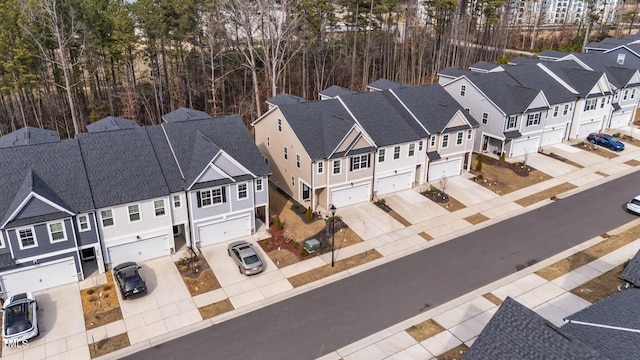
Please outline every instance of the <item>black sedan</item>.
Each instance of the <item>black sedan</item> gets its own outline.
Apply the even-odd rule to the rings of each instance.
[[[114,268],[113,271],[114,278],[118,284],[123,298],[126,300],[135,295],[143,294],[147,292],[147,286],[139,271],[140,267],[134,262],[127,262],[119,265]]]

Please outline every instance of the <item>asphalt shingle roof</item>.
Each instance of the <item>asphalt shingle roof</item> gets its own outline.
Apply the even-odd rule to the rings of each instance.
[[[572,321],[578,321],[593,324],[631,329],[632,331],[619,330],[574,323],[569,323],[562,326],[561,330],[573,338],[578,339],[609,359],[624,360],[638,359],[640,352],[640,335],[637,331],[640,331],[640,289],[634,288],[628,288],[611,296],[566,318]]]
[[[539,90],[523,86],[505,72],[499,72],[495,73],[488,73],[484,74],[478,73],[472,73],[466,77],[474,84],[496,104],[500,108],[508,115],[512,114],[523,113],[539,93]]]
[[[580,341],[568,337],[558,328],[531,310],[509,297],[505,300],[470,348],[464,359],[469,360],[511,360],[515,359],[522,360],[531,360],[550,359],[575,360],[608,359]]]
[[[359,123],[371,137],[377,146],[386,146],[420,140],[427,136],[426,132],[418,127],[415,121],[407,111],[403,109],[401,105],[394,96],[386,91],[375,91],[373,92],[358,93],[340,98]]]
[[[445,90],[440,85],[434,84],[421,86],[407,87],[393,90],[400,100],[426,129],[430,134],[441,133],[445,131],[446,127],[454,115],[459,111],[465,116],[472,126],[478,126],[477,122],[470,116],[466,112],[462,106]]]
[[[542,90],[550,104],[556,104],[576,101],[576,96],[559,83],[535,64],[524,64],[522,65],[512,66],[506,67],[506,72],[522,85],[530,88]]]
[[[95,132],[108,131],[118,130],[138,127],[135,121],[122,118],[118,117],[109,116],[91,124],[87,125],[87,131],[91,133]]]
[[[368,85],[367,87],[371,89],[381,91],[379,90],[384,90],[395,89],[407,86],[407,85],[389,80],[385,79],[379,79],[369,84]]]
[[[357,93],[349,89],[345,88],[335,85],[333,85],[326,89],[321,91],[320,95],[327,97],[334,98],[337,96],[342,95],[347,95],[355,93]]]
[[[207,119],[212,117],[205,112],[188,108],[183,107],[178,109],[164,115],[162,119],[167,122],[177,122],[190,120]]]
[[[0,149],[0,166],[3,170],[3,174],[0,178],[0,206],[4,223],[16,208],[12,203],[19,197],[23,197],[33,191],[70,210],[78,213],[94,209],[90,188],[84,166],[83,159],[77,140],[66,140],[29,146],[13,147]]]
[[[81,147],[96,208],[100,208],[164,196],[170,193],[145,127],[131,129],[94,133],[89,136],[83,136],[78,138]]]
[[[163,175],[170,192],[178,192],[184,190],[184,182],[181,174],[168,143],[162,127],[160,126],[147,126],[146,129],[161,169]]]
[[[640,287],[640,251],[638,251],[630,261],[618,277],[626,282],[631,284],[636,287]]]
[[[324,159],[328,158],[347,134],[355,125],[354,120],[342,105],[337,99],[330,99],[297,104],[289,104],[278,107],[309,155],[313,160]]]
[[[551,70],[556,75],[575,89],[579,93],[580,97],[586,97],[590,91],[595,87],[603,73],[586,70],[573,61],[561,61],[559,62],[545,63],[544,66]]]
[[[298,103],[307,102],[307,100],[303,98],[296,96],[284,93],[282,93],[278,95],[267,100],[266,102],[272,105],[293,104]]]
[[[56,131],[37,128],[27,126],[15,131],[0,137],[0,148],[48,143],[61,141]]]

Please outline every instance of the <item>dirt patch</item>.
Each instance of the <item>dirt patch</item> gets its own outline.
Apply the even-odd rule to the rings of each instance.
[[[412,326],[405,331],[411,336],[418,342],[420,342],[432,337],[446,330],[446,329],[434,320],[433,319],[429,319],[417,324]]]
[[[234,310],[234,308],[229,299],[226,299],[221,301],[217,302],[198,308],[199,311],[204,321],[205,320],[227,312]]]
[[[434,238],[425,232],[420,232],[422,233],[417,234],[426,240],[429,241],[434,239]]]
[[[475,225],[488,220],[490,219],[484,215],[480,213],[477,213],[475,214],[464,218],[464,220],[472,224],[473,225]]]
[[[369,250],[365,252],[342,260],[336,261],[334,268],[329,264],[320,267],[300,274],[292,277],[288,279],[293,287],[298,287],[332,275],[355,267],[380,258],[383,256],[375,250]]]
[[[613,269],[571,290],[570,292],[592,303],[595,303],[604,299],[618,292],[618,286],[623,287],[626,283],[617,277],[623,271],[623,265],[619,265]]]
[[[631,144],[635,146],[639,146],[640,144],[640,140],[631,136],[623,134],[620,134],[618,138],[621,141]]]
[[[604,173],[600,171],[596,171],[595,174],[596,174],[603,177],[607,177],[610,175],[605,173]]]
[[[115,351],[130,346],[130,341],[126,332],[125,333],[108,338],[99,341],[88,345],[90,353],[90,358],[95,358]]]
[[[304,208],[298,205],[294,206],[294,202],[272,185],[269,185],[269,195],[270,213],[274,218],[278,216],[284,228],[284,236],[288,238],[294,239],[300,242],[311,238],[326,227],[326,220],[320,219],[316,216],[312,222],[306,222],[306,218],[304,221],[301,212]]]
[[[569,183],[564,183],[540,192],[531,195],[517,200],[515,202],[520,205],[524,207],[531,205],[546,199],[549,199],[565,192],[573,189],[578,187],[574,185]]]
[[[394,210],[390,210],[388,213],[390,216],[399,222],[406,227],[412,225],[409,221],[404,218]]]
[[[500,195],[504,195],[552,178],[550,176],[525,164],[517,163],[510,163],[506,162],[501,166],[498,160],[487,156],[482,156],[482,164],[480,172],[476,171],[478,160],[478,154],[473,154],[473,160],[474,170],[471,171],[475,176],[472,180]]]
[[[609,159],[617,157],[619,155],[601,146],[582,141],[577,144],[572,145],[572,146],[588,152],[593,153],[606,158]]]
[[[623,163],[628,165],[630,166],[634,166],[633,167],[640,165],[640,161],[639,161],[635,159],[630,159],[632,160],[629,160]]]
[[[538,275],[549,281],[553,280],[588,263],[640,238],[640,224],[619,234],[612,236],[605,234],[602,235],[605,240],[582,251],[559,261],[535,272]]]
[[[546,153],[542,151],[539,151],[539,153],[555,159],[563,162],[578,168],[584,168],[584,166],[582,165],[565,158],[559,155],[554,153],[555,152]]]
[[[503,301],[498,297],[491,293],[487,293],[482,296],[497,306],[499,306],[501,305]]]
[[[111,272],[105,272],[107,283],[102,285],[85,289],[80,291],[82,306],[86,329],[92,329],[112,322],[123,319],[118,298],[118,292],[114,283]]]
[[[220,284],[212,270],[209,266],[204,256],[197,256],[193,257],[187,257],[175,262],[175,264],[191,296],[195,296],[217,289],[222,288]]]
[[[469,347],[464,344],[462,344],[440,355],[436,356],[436,360],[459,360],[463,358],[466,354],[469,349]]]

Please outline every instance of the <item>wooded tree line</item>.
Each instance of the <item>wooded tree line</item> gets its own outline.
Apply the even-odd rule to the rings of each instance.
[[[379,77],[412,85],[433,82],[437,71],[449,66],[466,67],[478,60],[495,60],[506,46],[519,46],[523,41],[522,34],[511,31],[506,0],[427,0],[419,5],[416,1],[385,0],[139,0],[129,3],[122,0],[0,0],[0,135],[27,125],[58,130],[62,138],[72,137],[90,123],[110,115],[133,119],[142,125],[159,123],[162,115],[183,106],[203,110],[213,115],[238,113],[249,123],[263,113],[266,99],[283,92],[314,99],[320,91],[334,84],[360,91]],[[420,17],[421,10],[426,11],[428,17]]]

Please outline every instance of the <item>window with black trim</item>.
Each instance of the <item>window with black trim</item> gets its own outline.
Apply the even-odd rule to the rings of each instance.
[[[482,124],[487,124],[488,122],[488,120],[489,114],[485,112],[482,115]]]
[[[296,154],[296,167],[299,168],[301,167],[301,158],[299,154]]]
[[[307,201],[310,200],[310,187],[308,186],[304,183],[302,183],[302,199],[303,201]]]
[[[596,108],[597,100],[598,99],[587,99],[585,102],[584,111],[594,110]]]
[[[333,160],[333,175],[336,175],[341,173],[341,161],[339,160]]]
[[[461,85],[460,88],[460,96],[465,96],[466,92],[466,87],[465,85]]]
[[[278,129],[279,132],[282,132],[282,121],[281,119],[277,119]]]
[[[442,148],[444,148],[448,147],[449,136],[448,134],[444,134],[442,137]]]
[[[319,161],[317,164],[317,172],[318,174],[322,174],[324,171],[324,163],[323,161]]]
[[[225,203],[226,201],[226,189],[227,188],[223,187],[216,188],[198,191],[196,194],[197,196],[197,203],[198,207],[205,207],[218,204]]]
[[[400,158],[400,146],[396,146],[395,148],[394,146],[394,150],[393,159],[395,160]]]
[[[283,148],[283,152],[285,161],[286,160],[288,160],[288,150],[286,146],[284,147]]]
[[[541,115],[540,113],[534,113],[532,114],[528,114],[527,118],[527,122],[526,125],[529,126],[540,125]]]
[[[511,116],[509,116],[507,123],[507,129],[512,129],[517,127],[517,116],[513,115]]]
[[[350,159],[350,170],[353,171],[362,169],[367,168],[370,166],[370,155],[368,154],[363,154],[365,155],[360,155],[352,156]]]

